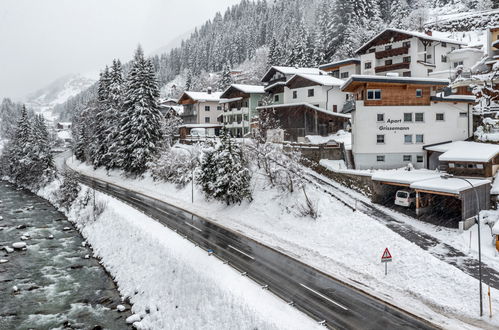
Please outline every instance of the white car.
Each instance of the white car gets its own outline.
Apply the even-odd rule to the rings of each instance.
[[[395,201],[395,205],[397,205],[407,207],[411,207],[416,204],[415,203],[415,192],[413,192],[405,190],[398,190],[396,193]]]

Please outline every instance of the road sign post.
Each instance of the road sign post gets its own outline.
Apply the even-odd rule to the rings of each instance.
[[[381,262],[385,264],[385,277],[387,274],[387,263],[392,261],[392,257],[387,247],[384,251],[381,258]]]

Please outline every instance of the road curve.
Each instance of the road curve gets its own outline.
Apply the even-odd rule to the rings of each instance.
[[[79,181],[84,184],[118,199],[128,204],[158,221],[230,265],[253,280],[305,313],[317,321],[332,329],[439,329],[436,325],[359,290],[291,257],[241,234],[211,221],[156,199],[111,183],[75,172]],[[66,169],[74,171],[64,164]]]

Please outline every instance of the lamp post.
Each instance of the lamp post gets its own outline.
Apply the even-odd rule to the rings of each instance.
[[[468,180],[464,178],[458,177],[449,174],[440,175],[442,179],[446,179],[453,178],[462,180],[468,183],[473,189],[475,193],[475,196],[477,204],[477,212],[478,234],[478,243],[479,265],[479,287],[480,307],[480,316],[483,316],[483,310],[482,287],[482,280],[481,245],[481,240],[480,217],[480,205],[478,193],[475,186]]]

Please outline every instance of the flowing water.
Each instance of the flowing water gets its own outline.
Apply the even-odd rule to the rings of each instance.
[[[122,303],[115,284],[96,259],[92,258],[92,253],[89,247],[85,246],[83,238],[65,217],[46,201],[29,192],[21,190],[6,182],[0,182],[0,329],[125,329],[130,328],[124,320],[130,315],[129,306],[125,304],[127,311],[119,313],[115,307]],[[4,247],[11,247],[14,242],[26,242],[26,249],[17,249],[9,253]]]

